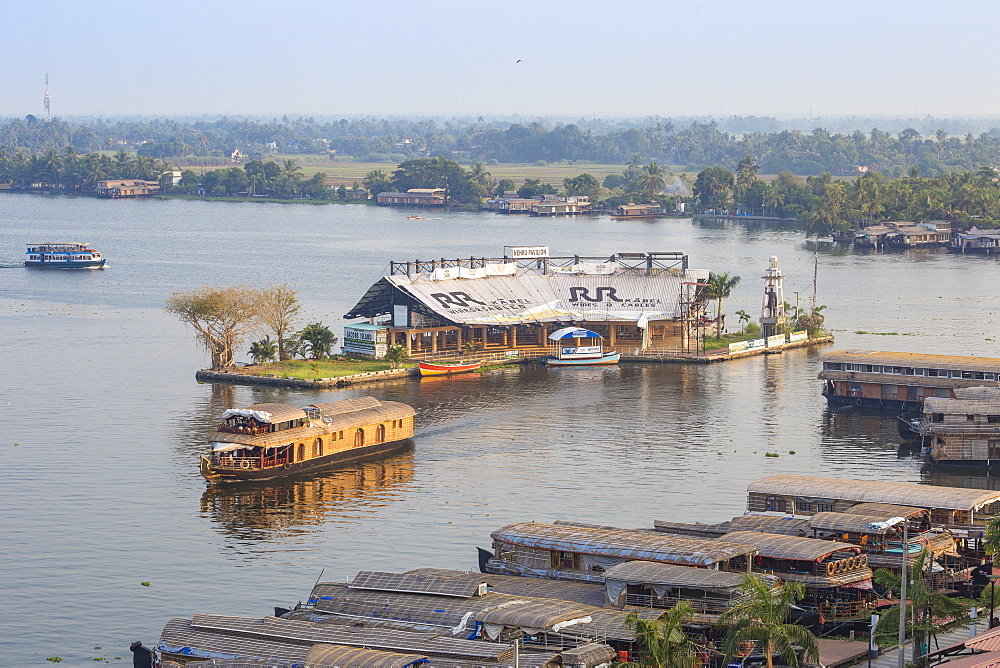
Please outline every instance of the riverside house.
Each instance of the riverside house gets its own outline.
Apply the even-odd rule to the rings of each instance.
[[[113,198],[134,198],[151,196],[159,194],[160,187],[158,182],[135,179],[126,179],[122,180],[105,180],[97,181],[95,190],[98,197]]]
[[[412,206],[445,206],[448,199],[445,188],[430,188],[428,189],[409,189],[406,193],[394,192],[382,192],[378,194],[376,200],[379,205]]]

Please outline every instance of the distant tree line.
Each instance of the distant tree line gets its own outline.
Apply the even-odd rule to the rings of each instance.
[[[824,235],[887,220],[923,222],[942,219],[965,229],[973,224],[988,228],[1000,226],[1000,174],[989,166],[973,171],[952,172],[941,176],[922,177],[916,167],[904,178],[891,178],[878,172],[869,172],[855,179],[836,179],[829,173],[802,178],[785,171],[769,182],[757,177],[758,167],[751,157],[745,156],[735,173],[720,167],[708,168],[698,173],[693,186],[697,207],[702,211],[729,211],[737,209],[746,214],[796,218],[803,222],[809,234]]]
[[[70,146],[62,151],[51,149],[35,154],[23,149],[0,152],[0,183],[14,183],[17,187],[27,188],[36,183],[42,183],[57,189],[76,190],[93,190],[98,181],[109,179],[137,179],[158,181],[169,168],[167,164],[148,156],[140,156],[124,151],[119,151],[112,155],[104,153],[79,154]]]
[[[365,160],[395,163],[437,155],[467,164],[475,162],[593,162],[624,164],[634,155],[662,164],[681,165],[689,172],[715,166],[734,168],[744,155],[753,156],[762,173],[774,174],[785,170],[804,175],[857,173],[857,165],[895,177],[904,177],[913,166],[929,177],[1000,163],[1000,129],[954,136],[941,128],[927,135],[909,126],[894,134],[881,130],[834,133],[820,127],[808,132],[789,130],[766,131],[782,124],[761,119],[744,119],[737,134],[714,122],[676,123],[669,119],[651,118],[641,122],[584,121],[569,124],[389,119],[360,119],[319,122],[310,118],[284,119],[267,122],[225,118],[208,121],[185,121],[174,119],[128,120],[70,123],[57,119],[47,124],[30,117],[0,122],[0,150],[24,149],[35,155],[50,149],[61,152],[69,146],[82,153],[133,148],[139,155],[161,160],[174,159],[227,158],[237,146],[244,154],[266,160],[270,154],[320,153],[329,152]]]

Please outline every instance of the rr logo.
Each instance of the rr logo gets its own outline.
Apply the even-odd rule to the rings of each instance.
[[[486,306],[486,303],[473,298],[464,291],[456,291],[448,293],[432,293],[430,296],[434,298],[443,308],[448,309],[455,307],[465,307],[472,303]]]
[[[615,287],[596,287],[596,297],[591,297],[588,288],[576,286],[570,288],[570,302],[578,302],[582,300],[593,302],[600,302],[605,301],[605,299],[618,302],[624,301],[617,296]]]

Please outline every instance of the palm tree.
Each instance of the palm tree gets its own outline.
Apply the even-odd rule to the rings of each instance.
[[[251,343],[249,353],[253,359],[255,364],[259,364],[274,360],[278,347],[276,342],[271,340],[268,334],[263,340]]]
[[[987,524],[985,534],[984,547],[987,553],[992,555],[994,564],[1000,563],[1000,514],[990,519]]]
[[[655,161],[651,161],[649,165],[643,166],[640,171],[640,175],[637,185],[640,191],[650,200],[654,200],[656,196],[662,191],[665,186],[665,176],[668,172],[659,165]]]
[[[298,333],[298,338],[308,346],[311,357],[315,359],[321,359],[330,356],[332,347],[338,340],[331,330],[320,322],[308,324],[305,328]]]
[[[724,317],[722,310],[722,301],[730,296],[733,289],[741,282],[741,276],[731,276],[728,272],[719,274],[710,273],[707,283],[708,283],[705,293],[707,298],[718,300],[717,315],[717,332],[716,337],[721,339]]]
[[[406,362],[409,357],[405,347],[400,344],[394,344],[389,346],[388,347],[384,359],[389,362],[392,369],[398,369],[402,364]]]
[[[933,558],[929,549],[925,548],[919,554],[908,571],[907,597],[910,601],[906,608],[907,619],[913,639],[913,659],[916,666],[926,665],[926,654],[929,637],[963,627],[967,622],[967,608],[965,602],[936,592],[924,571],[933,566]],[[898,605],[883,614],[876,629],[876,640],[881,647],[897,643],[900,609]],[[900,574],[882,568],[875,571],[873,579],[876,584],[894,591],[901,591],[902,578]]]
[[[680,601],[657,620],[643,620],[634,611],[626,619],[626,624],[635,631],[636,638],[642,648],[646,663],[656,668],[695,668],[698,660],[695,644],[684,632],[684,625],[692,622],[695,616],[692,606],[686,601]]]
[[[744,334],[744,323],[750,323],[751,317],[746,311],[741,309],[736,312],[736,314],[739,318],[740,326],[740,334]]]
[[[753,574],[745,574],[740,588],[743,595],[738,602],[720,616],[719,624],[728,628],[722,646],[727,662],[732,661],[744,643],[753,642],[764,655],[768,668],[773,668],[773,658],[776,653],[785,665],[798,666],[796,647],[802,648],[804,660],[811,662],[818,661],[818,645],[814,634],[804,626],[788,623],[789,613],[796,602],[804,596],[806,588],[799,582],[786,582],[773,587],[761,577]]]
[[[284,175],[291,181],[298,181],[302,176],[302,167],[298,164],[296,160],[288,158],[284,161],[282,170]]]

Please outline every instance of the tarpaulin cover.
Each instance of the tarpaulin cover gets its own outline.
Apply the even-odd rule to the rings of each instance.
[[[569,338],[603,338],[600,334],[583,328],[575,327],[567,327],[556,330],[547,337],[551,340],[559,340]]]

